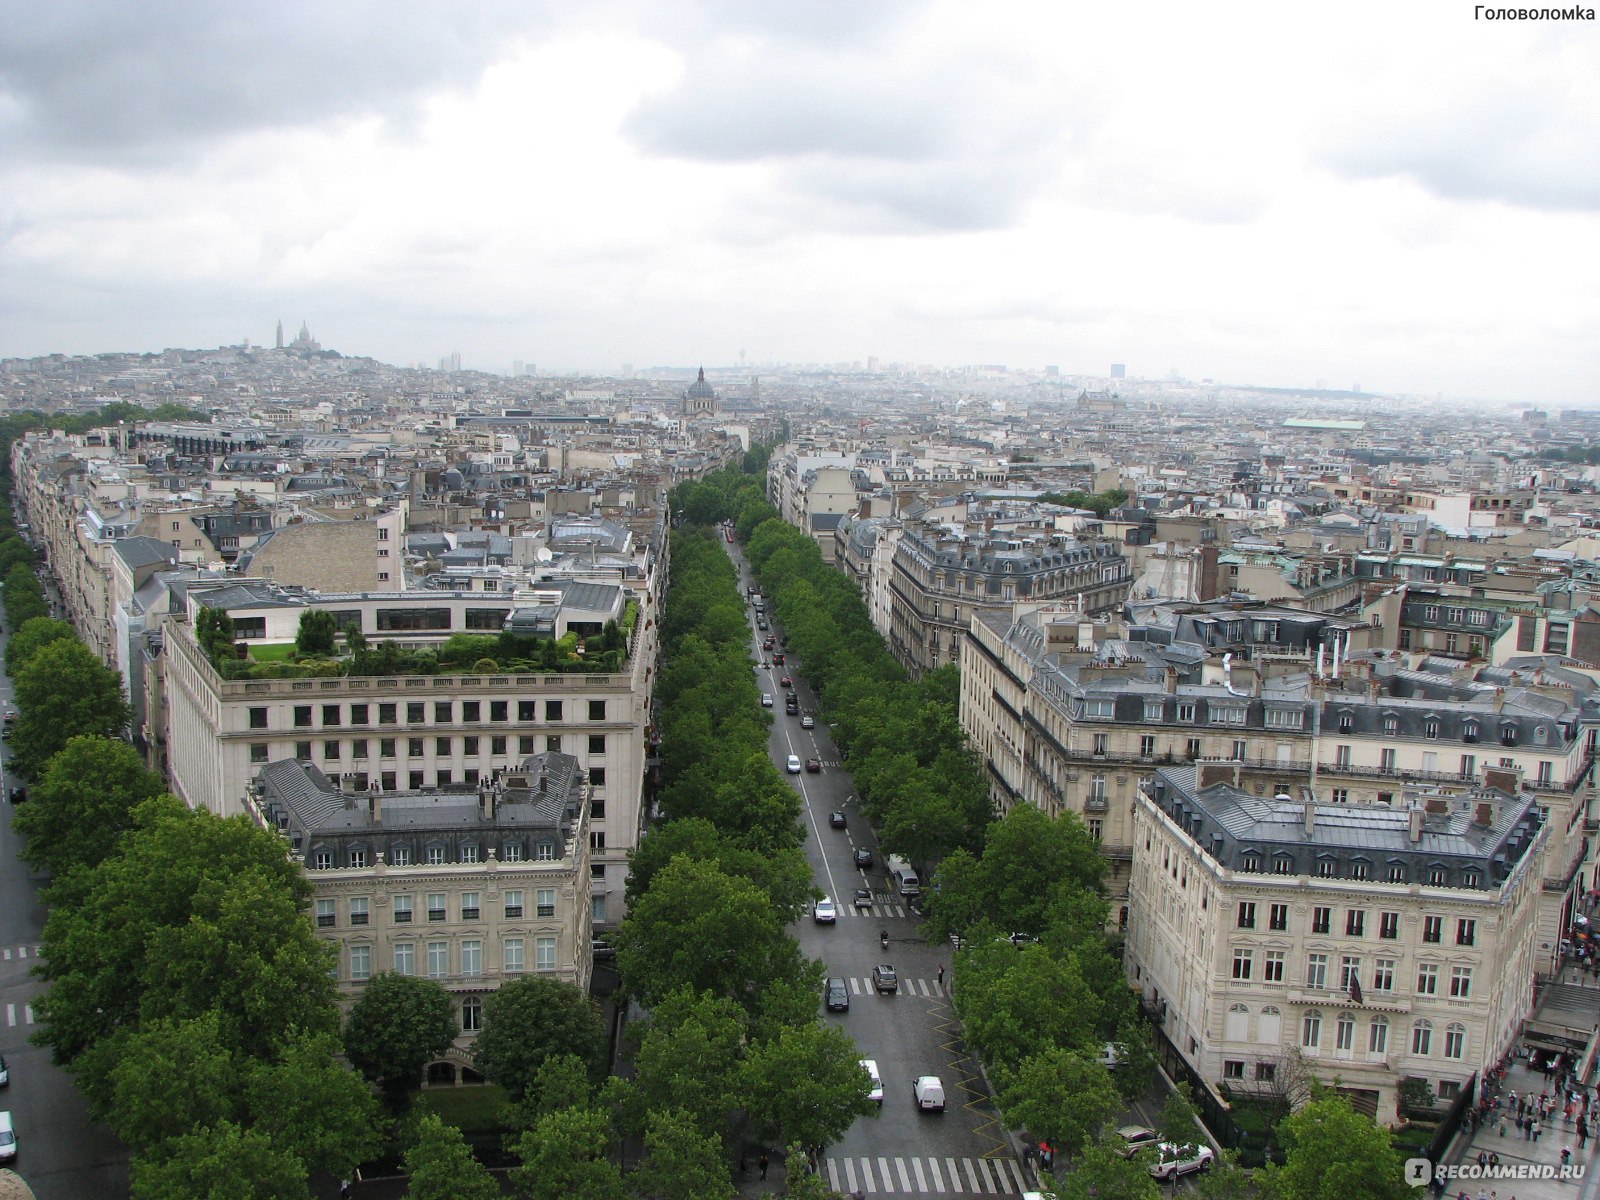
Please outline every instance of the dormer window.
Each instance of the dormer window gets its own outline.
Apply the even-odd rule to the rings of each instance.
[[[1338,716],[1338,728],[1340,733],[1349,733],[1353,732],[1354,725],[1353,714],[1349,712],[1341,712]]]
[[[1477,722],[1469,720],[1463,724],[1463,739],[1468,742],[1473,742],[1477,741],[1480,735],[1480,728]]]
[[[1440,734],[1440,723],[1437,717],[1430,717],[1425,720],[1423,730],[1425,739],[1437,739]]]
[[[1392,736],[1399,734],[1399,723],[1398,716],[1393,713],[1385,713],[1383,717],[1383,731],[1385,735]]]

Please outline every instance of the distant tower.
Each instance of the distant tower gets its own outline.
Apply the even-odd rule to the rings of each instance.
[[[284,348],[284,328],[281,318],[277,321],[276,334],[276,348],[280,350]]]
[[[715,392],[706,380],[703,367],[700,367],[696,381],[685,392],[682,400],[681,415],[686,418],[692,418],[704,416],[714,416],[717,411],[717,397]]]

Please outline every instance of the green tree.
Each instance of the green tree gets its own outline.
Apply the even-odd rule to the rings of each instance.
[[[1156,1128],[1163,1140],[1176,1144],[1194,1143],[1201,1136],[1196,1124],[1197,1114],[1191,1098],[1190,1085],[1180,1082],[1166,1100],[1158,1117]]]
[[[836,1141],[857,1117],[877,1114],[877,1105],[868,1098],[870,1080],[860,1064],[860,1052],[840,1028],[814,1021],[807,1026],[781,1029],[777,1037],[750,1048],[741,1073],[752,1123],[779,1144],[826,1145]]]
[[[788,1147],[785,1157],[784,1195],[792,1200],[837,1200],[837,1193],[828,1187],[813,1169],[804,1149],[798,1142]]]
[[[957,1012],[963,1018],[967,1043],[985,1057],[991,1066],[1003,1071],[1016,1067],[1024,1059],[1054,1047],[1089,1051],[1103,1042],[1103,1009],[1101,1000],[1086,983],[1075,958],[1033,943],[1016,949],[1007,942],[984,941],[958,954],[955,999]]]
[[[520,1200],[624,1200],[626,1192],[618,1166],[609,1160],[609,1134],[607,1117],[595,1110],[569,1109],[547,1115],[519,1137],[514,1148],[521,1165],[512,1169],[509,1176]]]
[[[76,641],[60,640],[41,647],[15,679],[15,692],[19,713],[11,739],[13,766],[23,774],[36,780],[42,777],[46,763],[74,737],[92,735],[118,739],[131,720],[131,711],[123,694],[120,677],[102,664],[87,647]]]
[[[309,1163],[338,1176],[350,1176],[358,1165],[376,1155],[381,1147],[379,1106],[368,1085],[340,1061],[342,1047],[336,1035],[327,1032],[305,1037],[291,1036],[274,1061],[251,1063],[244,1079],[245,1102],[253,1127],[268,1130],[279,1143],[293,1147]]]
[[[1011,1127],[1024,1128],[1068,1158],[1075,1156],[1089,1143],[1096,1140],[1120,1107],[1120,1098],[1104,1066],[1086,1053],[1055,1047],[1024,1059],[1014,1072],[1007,1073],[998,1098],[1001,1110]]]
[[[338,630],[337,620],[331,612],[319,609],[306,609],[300,616],[296,640],[296,651],[303,657],[329,657],[334,655]]]
[[[50,611],[44,597],[43,588],[29,564],[17,563],[5,575],[4,607],[8,626],[13,629],[19,629],[30,620],[47,617]]]
[[[7,673],[15,677],[42,647],[56,641],[77,640],[75,631],[69,622],[41,616],[29,619],[13,632],[7,642],[5,651]]]
[[[1078,1157],[1070,1172],[1056,1178],[1054,1194],[1062,1200],[1160,1200],[1162,1189],[1149,1174],[1147,1157],[1142,1155],[1135,1159],[1125,1159],[1117,1149],[1102,1143],[1087,1146]]]
[[[234,620],[226,611],[202,606],[197,614],[195,626],[196,639],[199,645],[215,665],[236,658],[236,632]]]
[[[573,1054],[584,1060],[592,1072],[598,1072],[603,1064],[605,1033],[603,1019],[590,998],[572,984],[545,976],[527,975],[508,981],[484,1000],[483,1027],[473,1046],[475,1065],[492,1081],[503,1086],[514,1101],[520,1101],[535,1086],[540,1066],[552,1055]]]
[[[421,1087],[423,1072],[430,1061],[446,1051],[460,1031],[450,993],[433,980],[385,972],[371,978],[351,1008],[345,1024],[343,1043],[352,1066],[379,1087],[392,1110],[399,1111],[408,1095]]]
[[[734,1111],[743,1105],[737,1066],[742,1054],[745,1031],[742,1009],[734,1001],[679,991],[666,998],[654,1009],[635,1056],[635,1084],[642,1107],[651,1113],[674,1109],[690,1115],[704,1133],[720,1133],[727,1129]],[[808,996],[807,1020],[815,1021],[815,995]]]
[[[116,1040],[116,1062],[109,1072],[109,1103],[94,1105],[121,1139],[130,1146],[153,1147],[192,1130],[238,1120],[240,1102],[239,1065],[234,1054],[221,1041],[216,1013],[207,1013],[187,1021],[160,1020]]]
[[[409,1178],[407,1193],[410,1200],[501,1200],[502,1189],[484,1166],[477,1161],[458,1128],[444,1123],[438,1115],[428,1112],[419,1121],[417,1141],[407,1150],[404,1160],[405,1171]]]
[[[730,1200],[735,1194],[721,1140],[701,1130],[693,1116],[681,1110],[671,1109],[650,1113],[645,1136],[645,1159],[632,1177],[633,1188],[641,1200]]]
[[[17,808],[12,825],[29,839],[20,854],[31,867],[64,877],[71,869],[96,866],[114,852],[125,831],[132,826],[134,810],[163,791],[161,779],[147,769],[141,756],[126,742],[96,735],[74,737],[49,760],[42,777],[32,791],[29,804]]]
[[[1268,1193],[1283,1200],[1399,1200],[1416,1194],[1404,1181],[1402,1160],[1389,1135],[1366,1116],[1355,1111],[1344,1097],[1318,1088],[1311,1101],[1281,1122],[1277,1132],[1286,1154],[1282,1167],[1268,1166],[1263,1174]]]
[[[197,1197],[226,1198],[230,1200],[309,1200],[305,1163],[291,1150],[278,1146],[265,1131],[245,1130],[229,1122],[188,1132],[155,1147],[142,1148],[131,1164],[132,1194],[135,1200],[193,1200]]]

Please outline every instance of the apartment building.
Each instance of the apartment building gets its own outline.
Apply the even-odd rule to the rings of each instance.
[[[1394,807],[1405,786],[1424,783],[1443,792],[1469,792],[1494,771],[1516,780],[1516,790],[1533,797],[1551,824],[1550,870],[1539,905],[1539,937],[1552,945],[1568,925],[1591,850],[1595,712],[1575,690],[1535,678],[1488,682],[1405,669],[1402,662],[1359,655],[1353,662],[1330,657],[1362,631],[1349,623],[1265,606],[1233,612],[1214,607],[1127,630],[1128,638],[1107,638],[1073,615],[1047,611],[1021,614],[1015,621],[991,614],[974,620],[962,671],[961,719],[974,748],[984,759],[997,807],[1026,801],[1049,813],[1078,812],[1101,841],[1112,866],[1109,886],[1118,898],[1126,894],[1134,844],[1133,815],[1138,789],[1160,765],[1213,760],[1238,764],[1243,789],[1264,796],[1310,790],[1324,803]],[[1218,637],[1272,639],[1246,648],[1235,639],[1220,663],[1211,655]]]
[[[1259,1094],[1293,1086],[1293,1075],[1306,1072],[1332,1085],[1382,1123],[1396,1121],[1399,1086],[1408,1077],[1423,1080],[1445,1102],[1475,1073],[1501,1059],[1532,1009],[1540,942],[1535,927],[1550,840],[1535,797],[1486,787],[1449,797],[1408,792],[1395,807],[1331,805],[1248,793],[1237,786],[1237,764],[1160,768],[1138,791],[1133,817],[1133,873],[1125,957],[1128,979],[1176,1052],[1213,1088]]]
[[[637,844],[647,760],[647,735],[658,631],[649,592],[631,593],[616,585],[564,583],[525,597],[430,592],[331,596],[249,582],[188,589],[186,618],[168,620],[162,654],[166,694],[166,754],[171,788],[188,803],[228,815],[244,810],[251,781],[265,765],[288,759],[310,764],[359,793],[374,788],[383,794],[480,785],[506,775],[535,753],[570,754],[580,763],[589,789],[588,828],[593,922],[610,926],[623,919],[627,853]],[[314,608],[333,612],[342,625],[358,624],[371,644],[415,648],[437,645],[456,632],[493,633],[507,627],[558,640],[571,632],[598,634],[605,620],[626,621],[629,596],[640,601],[621,671],[516,673],[484,669],[477,673],[224,679],[194,639],[194,622],[202,606],[227,611],[246,646],[291,645],[302,613]]]
[[[579,758],[561,753],[539,753],[493,779],[418,792],[344,789],[313,764],[292,760],[272,762],[257,771],[247,804],[252,816],[285,836],[313,887],[313,918],[318,934],[339,947],[337,978],[342,1001],[353,1002],[372,975],[386,971],[438,980],[453,996],[462,1033],[450,1051],[427,1069],[431,1083],[472,1079],[471,1044],[482,1026],[484,996],[526,971],[547,974],[587,991],[592,964],[587,782]]]

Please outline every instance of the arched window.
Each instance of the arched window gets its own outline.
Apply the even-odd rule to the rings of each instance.
[[[1235,1042],[1244,1041],[1248,1039],[1249,1007],[1242,1003],[1235,1003],[1229,1007],[1226,1018],[1224,1035],[1226,1040]]]
[[[1380,1056],[1386,1054],[1389,1031],[1389,1021],[1387,1017],[1379,1015],[1372,1019],[1369,1030],[1369,1053],[1375,1056]]]
[[[1449,1059],[1459,1060],[1464,1058],[1466,1031],[1466,1027],[1462,1023],[1452,1022],[1446,1027],[1444,1045],[1444,1056]]]
[[[1272,1005],[1262,1007],[1258,1029],[1258,1041],[1271,1045],[1277,1045],[1281,1038],[1281,1011],[1278,1006]]]
[[[1335,1049],[1341,1052],[1353,1052],[1356,1021],[1353,1013],[1344,1012],[1339,1014],[1336,1025],[1336,1038]]]
[[[1415,1022],[1412,1029],[1411,1048],[1411,1054],[1418,1056],[1424,1056],[1431,1053],[1431,1043],[1433,1028],[1430,1021],[1423,1019]]]
[[[1302,1048],[1314,1051],[1320,1049],[1320,1041],[1322,1021],[1322,1015],[1319,1009],[1309,1009],[1304,1013],[1302,1028]]]

